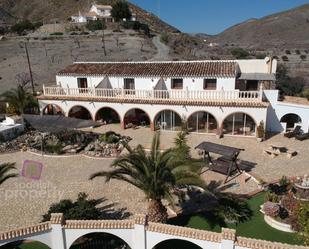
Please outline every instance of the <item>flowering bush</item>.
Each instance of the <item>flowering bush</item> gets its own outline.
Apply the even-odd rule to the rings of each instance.
[[[276,217],[278,216],[280,212],[280,208],[279,204],[271,202],[266,202],[265,204],[264,202],[263,210],[265,214],[266,215],[272,217]]]
[[[294,197],[292,192],[290,192],[281,199],[281,203],[282,207],[283,207],[290,213],[292,213],[297,207],[298,206],[298,202]]]

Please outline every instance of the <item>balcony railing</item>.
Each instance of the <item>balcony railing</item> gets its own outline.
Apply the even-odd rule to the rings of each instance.
[[[227,91],[223,90],[219,91],[215,90],[206,91],[188,90],[137,90],[119,89],[121,88],[113,89],[89,88],[72,88],[50,87],[43,87],[43,92],[44,96],[67,97],[81,97],[113,99],[140,99],[167,100],[177,100],[208,101],[212,100],[221,101],[225,101],[229,100],[234,101],[262,101],[262,91],[249,91],[229,90]]]

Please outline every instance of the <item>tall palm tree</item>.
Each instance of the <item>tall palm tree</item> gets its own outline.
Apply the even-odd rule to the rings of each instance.
[[[19,175],[16,173],[12,173],[10,172],[16,169],[15,167],[15,163],[3,163],[5,164],[0,164],[0,185],[4,183],[4,182],[10,178],[16,177]]]
[[[201,164],[194,161],[180,159],[176,158],[173,149],[170,149],[163,152],[160,151],[160,137],[158,132],[153,139],[150,153],[147,153],[144,148],[139,144],[134,150],[127,145],[126,146],[128,153],[115,160],[112,164],[113,170],[109,171],[101,171],[90,176],[90,180],[99,177],[105,177],[106,181],[107,182],[113,179],[121,180],[133,185],[143,191],[147,199],[149,200],[147,213],[149,221],[166,223],[168,217],[166,207],[162,204],[162,200],[165,199],[171,203],[173,203],[173,197],[172,192],[177,185],[184,185],[182,184],[198,186],[207,189],[204,181],[200,178]]]
[[[27,107],[32,107],[37,105],[37,104],[32,94],[28,92],[25,88],[20,85],[18,85],[18,87],[7,91],[2,94],[1,95],[1,99],[6,102],[12,107],[13,107],[18,114],[23,114],[25,111]]]

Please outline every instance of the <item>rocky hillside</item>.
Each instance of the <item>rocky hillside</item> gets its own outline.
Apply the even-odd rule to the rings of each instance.
[[[36,21],[51,22],[55,20],[66,21],[69,16],[76,14],[80,11],[88,11],[92,1],[86,0],[17,0],[0,0],[0,21],[1,19],[1,9],[10,15],[15,17],[19,19],[27,19],[32,21]],[[158,17],[133,4],[130,3],[130,5],[132,12],[136,13],[137,17],[140,22],[148,24],[152,31],[159,32],[179,32],[177,29],[159,19]],[[115,0],[97,0],[101,4],[110,4]]]
[[[10,24],[15,22],[15,18],[5,10],[2,8],[0,8],[0,25],[5,25]]]
[[[277,13],[260,19],[252,19],[234,26],[217,35],[209,39],[222,45],[229,44],[251,48],[263,49],[270,48],[278,48],[291,49],[296,48],[300,49],[303,48],[309,49],[309,4],[304,5],[284,12]]]

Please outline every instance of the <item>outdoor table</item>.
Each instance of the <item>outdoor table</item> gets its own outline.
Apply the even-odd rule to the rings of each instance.
[[[238,157],[241,151],[245,149],[241,149],[213,143],[211,142],[203,142],[194,148],[204,151],[204,159],[208,158],[209,165],[209,169],[216,172],[226,175],[226,178],[224,183],[226,183],[229,177],[236,171],[240,173],[242,172],[241,171],[237,162]],[[213,161],[209,153],[214,153],[222,156],[217,159],[218,160]]]

